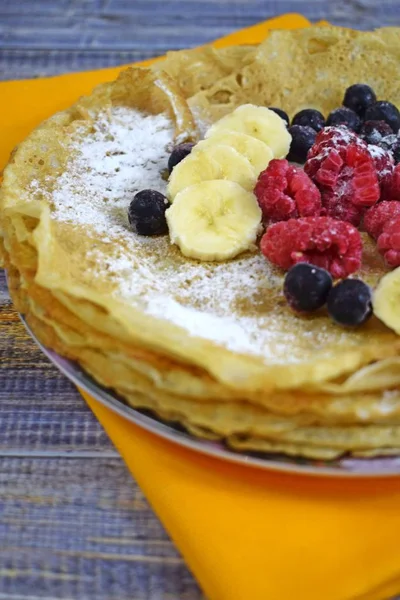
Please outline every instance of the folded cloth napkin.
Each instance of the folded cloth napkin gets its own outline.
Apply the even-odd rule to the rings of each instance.
[[[201,455],[150,434],[122,418],[82,392],[85,399],[103,425],[210,600],[385,600],[400,592],[400,478],[354,480],[281,474],[232,464]],[[98,83],[115,77],[120,69],[73,74],[40,80],[0,83],[0,114],[3,120],[0,166],[4,163],[12,147],[26,135],[41,119],[67,106]],[[293,28],[307,26],[310,22],[298,15],[286,15],[233,34],[214,43],[219,47],[234,44],[260,42],[271,28]]]

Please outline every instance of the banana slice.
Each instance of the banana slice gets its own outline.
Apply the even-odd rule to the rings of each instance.
[[[287,130],[285,122],[274,112],[265,107],[248,104],[240,106],[231,113],[222,118],[209,128],[205,136],[207,138],[217,136],[226,131],[231,131],[244,133],[260,140],[270,147],[275,158],[283,158],[288,154],[291,141],[291,136]]]
[[[257,176],[265,169],[273,158],[272,149],[263,142],[256,138],[244,133],[229,131],[222,131],[200,142],[194,147],[193,152],[197,152],[198,150],[207,149],[216,144],[221,144],[229,146],[233,148],[240,154],[246,157],[256,171]]]
[[[174,202],[166,212],[166,216],[171,242],[178,245],[183,255],[205,261],[223,261],[234,257],[244,251],[254,249],[261,220],[261,211],[254,195],[241,187],[238,183],[225,180],[213,180],[201,182],[186,188],[177,195]]]
[[[373,295],[373,310],[375,315],[390,328],[400,335],[400,313],[399,309],[400,303],[400,268],[398,268],[393,271],[388,273],[382,277]]]
[[[207,148],[197,150],[189,155],[174,168],[171,174],[167,190],[167,195],[172,202],[178,193],[188,187],[203,181],[214,180],[221,180],[225,179],[236,182],[249,191],[253,189],[258,175],[248,159],[244,156],[240,155],[235,149],[225,145],[214,144]]]

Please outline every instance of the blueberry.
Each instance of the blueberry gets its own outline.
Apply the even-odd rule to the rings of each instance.
[[[344,125],[353,131],[358,132],[361,126],[361,121],[358,115],[352,110],[343,106],[332,111],[329,115],[326,122],[327,126],[331,126]]]
[[[327,305],[328,313],[333,320],[340,325],[354,327],[362,324],[368,320],[372,314],[372,295],[371,288],[366,284],[360,280],[354,279],[346,279],[334,286],[328,296]]]
[[[392,153],[392,155],[394,159],[396,165],[400,163],[400,140],[398,139],[397,143],[394,148],[393,146]]]
[[[382,121],[365,121],[361,127],[360,132],[360,137],[368,144],[376,145],[380,143],[382,139],[394,133],[391,128],[386,122],[381,120]]]
[[[180,162],[188,155],[189,155],[194,145],[193,143],[183,143],[174,147],[170,155],[168,162],[168,168],[170,174],[174,167]]]
[[[164,234],[168,232],[168,228],[165,215],[165,212],[169,205],[167,198],[159,192],[154,190],[147,189],[141,191],[136,194],[130,204],[128,211],[128,218],[133,230],[140,235],[148,236]]]
[[[324,269],[318,267],[307,263],[298,263],[291,268],[286,275],[283,289],[285,297],[289,305],[295,310],[299,312],[312,312],[322,307],[325,303],[332,287],[332,278],[329,272]]]
[[[366,110],[370,105],[376,103],[376,96],[372,88],[365,84],[355,84],[346,89],[343,101],[343,105],[357,113],[363,119]]]
[[[400,127],[400,113],[396,106],[390,102],[384,101],[379,101],[369,106],[365,113],[365,120],[382,120],[389,124],[395,134],[398,132]]]
[[[321,112],[317,110],[313,109],[304,109],[297,113],[294,117],[292,121],[292,125],[307,126],[313,128],[317,132],[321,131],[325,125],[325,119]]]
[[[269,109],[279,115],[285,122],[288,127],[289,125],[289,118],[286,112],[283,110],[279,108],[273,107],[268,107]]]
[[[315,130],[308,126],[292,125],[288,130],[292,137],[289,153],[287,160],[303,164],[306,160],[308,152],[315,142],[316,136],[317,134]]]

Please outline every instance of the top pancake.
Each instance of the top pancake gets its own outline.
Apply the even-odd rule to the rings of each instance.
[[[5,247],[8,243],[7,230],[13,228],[21,240],[26,238],[37,252],[36,283],[48,289],[89,325],[206,369],[219,381],[243,391],[292,388],[328,382],[372,362],[399,354],[400,338],[374,319],[357,330],[344,330],[331,323],[324,311],[312,317],[299,317],[289,310],[282,294],[283,273],[270,265],[260,253],[248,253],[226,263],[202,263],[184,258],[167,238],[141,238],[130,231],[126,211],[135,191],[151,186],[165,192],[163,173],[173,140],[195,139],[196,133],[183,95],[172,78],[145,69],[129,69],[113,84],[102,86],[71,109],[47,121],[18,148],[4,174],[1,201]],[[324,28],[294,32],[277,32],[270,35],[239,73],[228,77],[234,87],[227,103],[212,105],[213,89],[201,92],[209,103],[208,118],[215,119],[214,105],[228,112],[243,101],[284,107],[292,112],[316,103],[308,99],[318,98],[318,109],[339,104],[346,84],[362,80],[372,84],[381,98],[398,101],[394,80],[389,86],[386,67],[392,65],[394,55],[379,34],[362,34],[334,28]],[[363,266],[358,275],[374,286],[386,269],[366,235]],[[370,49],[369,68],[374,75],[364,79],[359,70],[358,51]],[[335,71],[333,47],[342,49],[338,56],[354,56],[340,76]],[[226,88],[224,79],[217,83],[220,91]],[[190,103],[199,107],[195,96]],[[387,46],[389,56],[382,54]]]
[[[302,108],[316,108],[326,115],[335,108],[341,105],[345,89],[353,83],[366,83],[375,89],[380,99],[389,100],[400,107],[399,63],[400,59],[399,28],[384,28],[369,33],[334,27],[312,27],[293,31],[272,31],[246,64],[239,66],[236,71],[214,83],[206,90],[199,89],[189,102],[201,130],[238,106],[247,102],[268,106],[275,106],[284,109],[291,117]]]

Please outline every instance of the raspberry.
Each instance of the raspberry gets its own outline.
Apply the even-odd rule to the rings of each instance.
[[[325,149],[344,147],[353,142],[357,142],[359,139],[357,135],[346,127],[344,126],[331,126],[326,128],[319,132],[316,138],[315,143],[308,153],[308,160],[317,156]]]
[[[385,223],[382,231],[377,240],[377,246],[379,251],[383,256],[387,264],[392,267],[396,267],[400,266],[400,216]]]
[[[382,199],[389,200],[400,200],[400,163],[395,166],[393,170],[390,178],[386,181],[385,185],[382,190]]]
[[[328,215],[339,220],[347,221],[358,227],[366,207],[373,206],[381,196],[375,164],[366,144],[360,140],[356,140],[347,145],[340,144],[333,147],[325,146],[319,154],[307,160],[304,168],[306,172],[318,186],[321,192],[322,205]]]
[[[328,217],[306,217],[273,224],[268,228],[261,241],[261,250],[265,257],[274,264],[286,270],[300,262],[306,262],[325,269],[330,272],[333,277],[343,278],[358,270],[361,264],[362,246],[361,236],[357,229],[349,223]]]
[[[390,194],[390,188],[394,167],[394,158],[390,152],[376,145],[369,145],[368,149],[373,159],[376,170],[381,193],[381,197],[388,197],[387,194]]]
[[[364,228],[369,235],[376,241],[381,234],[385,224],[389,221],[400,216],[400,201],[384,201],[375,205],[366,211],[364,218]]]
[[[262,211],[264,220],[278,221],[319,214],[321,209],[321,196],[318,189],[301,168],[290,165],[288,160],[274,160],[270,162],[268,166],[260,175],[254,191]]]

